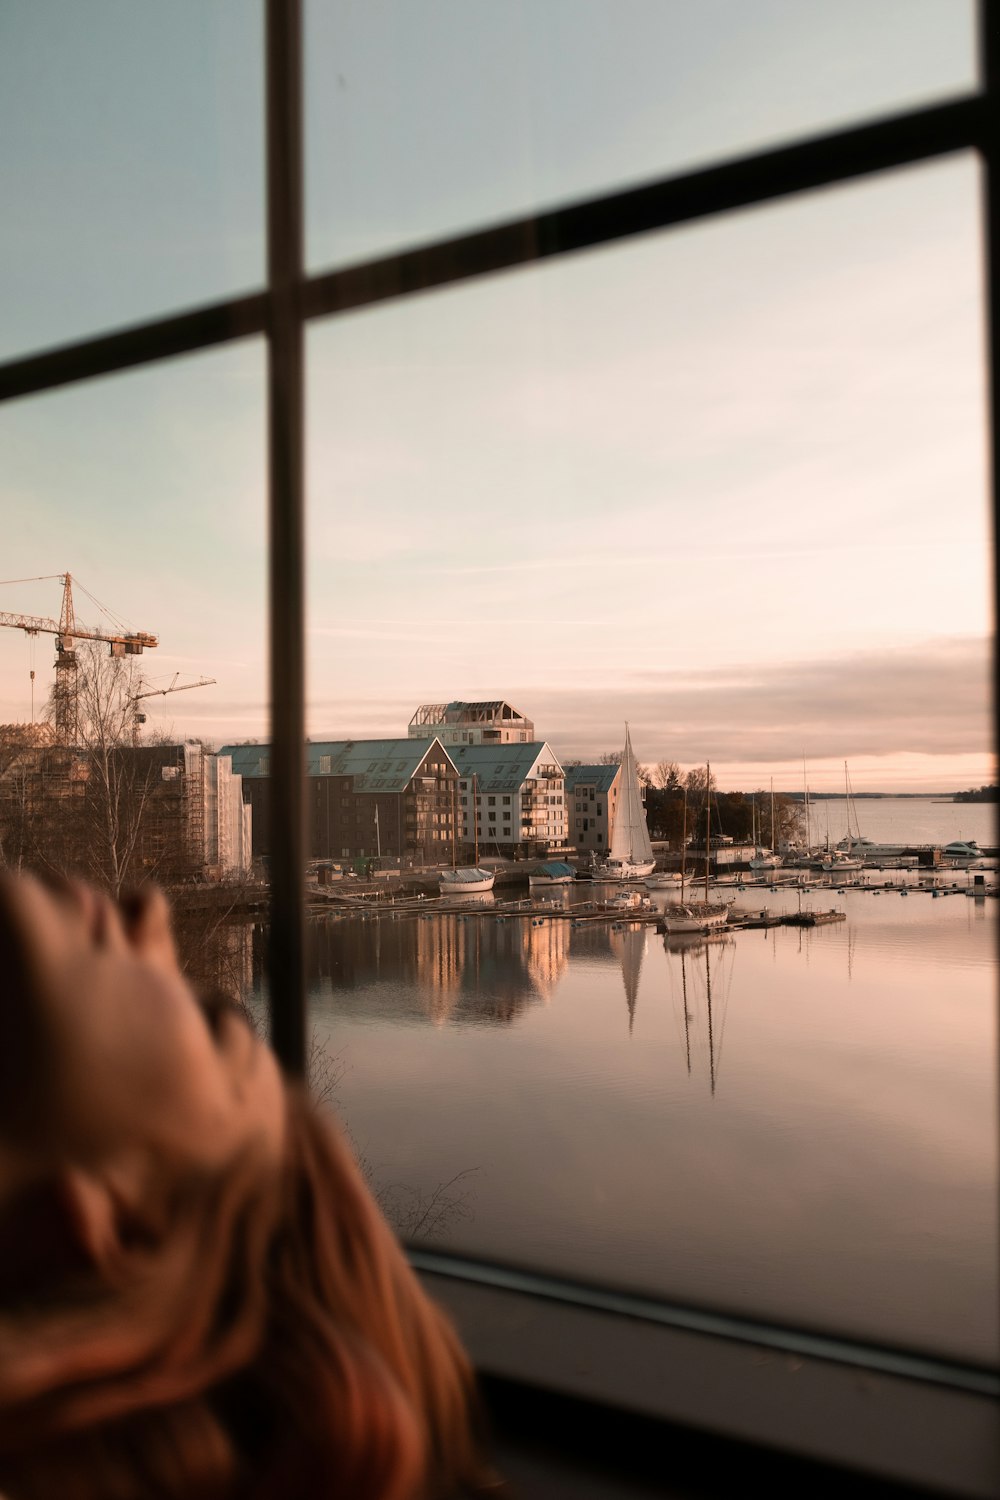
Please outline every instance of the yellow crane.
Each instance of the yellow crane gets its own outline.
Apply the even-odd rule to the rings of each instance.
[[[157,689],[151,689],[134,695],[131,701],[133,710],[133,745],[139,745],[141,727],[146,721],[146,715],[137,707],[140,700],[155,696],[165,696],[170,693],[216,684],[216,679],[202,678],[194,682],[183,684],[177,684],[177,677],[181,674],[175,673],[173,680],[168,687]]]
[[[112,656],[137,655],[158,645],[158,637],[150,632],[119,630],[98,630],[76,626],[71,574],[65,573],[32,579],[5,580],[4,583],[19,583],[59,579],[64,587],[59,620],[0,611],[0,625],[23,630],[27,635],[50,634],[56,636],[55,728],[61,742],[71,744],[76,742],[78,721],[77,690],[78,664],[75,643],[78,639],[108,642]]]

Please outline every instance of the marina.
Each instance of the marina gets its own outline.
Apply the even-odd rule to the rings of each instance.
[[[658,931],[671,891],[646,892],[654,910],[610,906],[617,885],[583,882],[529,897],[526,885],[469,899],[345,895],[310,918],[308,979],[313,1037],[338,1064],[335,1104],[380,1183],[426,1199],[459,1173],[468,1174],[435,1239],[460,1253],[515,1257],[529,1234],[533,1260],[559,1274],[605,1280],[610,1270],[652,1293],[788,1319],[816,1318],[815,1287],[823,1287],[822,1314],[829,1327],[978,1360],[997,1358],[996,1050],[995,959],[998,906],[970,871],[901,871],[843,881],[786,870],[780,879],[718,881],[710,890],[739,920],[706,937]],[[254,1006],[266,1002],[263,929],[247,927],[246,988]]]

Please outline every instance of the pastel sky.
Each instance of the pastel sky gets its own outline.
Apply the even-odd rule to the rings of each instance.
[[[946,789],[991,780],[989,705],[990,630],[978,163],[963,156],[312,326],[308,339],[309,731],[315,738],[401,734],[419,702],[508,696],[566,759],[620,747],[626,719],[640,760],[712,761],[724,786],[798,785],[804,754],[815,789],[839,788],[847,757],[855,789]],[[701,0],[545,0],[528,3],[331,4],[308,4],[307,128],[309,263],[338,264],[749,148],[974,87],[971,7],[956,0]],[[69,9],[50,0],[10,0],[0,13],[0,191],[7,206],[0,298],[0,358],[255,286],[263,273],[260,6],[185,3],[140,9],[118,0]],[[266,735],[263,346],[255,341],[7,406],[0,414],[0,472],[5,518],[2,578],[33,579],[67,569],[120,616],[162,638],[146,666],[155,687],[181,674],[216,677],[218,685],[152,702],[150,726],[221,741]],[[31,641],[0,631],[0,723],[30,717]],[[0,588],[0,609],[57,615],[59,583],[38,581]],[[51,637],[35,642],[36,707],[51,677]],[[99,618],[84,595],[77,615]]]

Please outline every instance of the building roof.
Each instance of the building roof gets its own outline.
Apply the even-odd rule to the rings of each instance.
[[[573,791],[579,785],[594,786],[597,791],[605,793],[611,789],[620,769],[618,764],[601,764],[566,766],[565,771],[565,786],[567,794]]]
[[[354,790],[368,792],[399,792],[404,790],[430,750],[436,745],[445,761],[452,759],[435,736],[420,740],[405,738],[371,740],[315,741],[307,743],[307,775],[312,776],[351,776]],[[249,779],[260,778],[270,773],[261,770],[261,761],[270,757],[270,744],[245,746],[225,746],[220,753],[232,757],[233,771]]]
[[[447,753],[457,768],[461,777],[468,778],[474,775],[478,778],[479,792],[516,791],[530,775],[537,762],[544,756],[545,762],[556,765],[561,773],[557,757],[546,742],[535,741],[523,744],[492,744],[450,745]]]

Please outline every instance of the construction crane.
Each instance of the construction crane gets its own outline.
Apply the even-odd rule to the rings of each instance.
[[[137,655],[158,645],[158,637],[150,632],[108,631],[78,627],[75,620],[71,574],[66,573],[34,579],[5,580],[12,583],[45,581],[56,577],[63,583],[63,596],[59,620],[0,611],[0,625],[23,630],[27,635],[50,634],[56,636],[55,683],[55,727],[61,743],[72,744],[77,741],[78,709],[77,687],[78,667],[75,640],[92,640],[108,642],[112,656]]]
[[[140,700],[155,696],[165,696],[170,693],[216,684],[216,679],[202,678],[195,682],[184,684],[177,684],[177,678],[180,674],[176,672],[170,686],[159,689],[151,689],[134,695],[131,701],[133,712],[133,722],[132,733],[134,747],[139,744],[141,727],[146,721],[146,715],[137,708]]]

